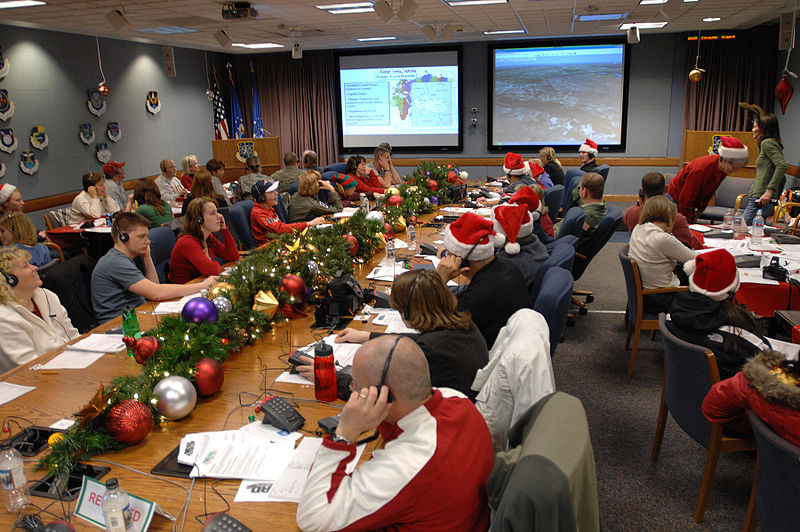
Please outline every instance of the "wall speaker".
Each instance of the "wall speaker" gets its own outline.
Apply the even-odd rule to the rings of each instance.
[[[292,59],[298,59],[296,60],[302,59],[302,48],[300,43],[294,43],[292,49]]]
[[[108,12],[105,16],[106,20],[111,24],[115,31],[120,32],[126,29],[129,25],[128,21],[124,16],[121,11],[117,10],[113,10]]]
[[[162,47],[161,51],[162,55],[162,61],[166,75],[169,77],[176,77],[176,71],[174,53],[173,47]]]
[[[640,29],[636,26],[631,26],[627,31],[627,42],[630,44],[635,44],[640,42]]]
[[[792,38],[794,31],[793,17],[795,13],[791,12],[787,12],[785,13],[781,13],[780,18],[779,36],[778,45],[778,50],[789,50],[792,46]]]

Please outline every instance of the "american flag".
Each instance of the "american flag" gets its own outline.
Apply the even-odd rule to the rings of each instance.
[[[214,116],[215,139],[220,140],[228,140],[230,137],[226,119],[224,107],[217,80],[216,71],[213,71],[212,85]]]

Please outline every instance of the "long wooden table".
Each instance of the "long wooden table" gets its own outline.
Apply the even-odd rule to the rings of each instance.
[[[225,429],[235,429],[249,423],[248,416],[255,415],[258,421],[263,417],[251,408],[240,408],[240,403],[250,403],[287,368],[288,362],[281,355],[315,340],[323,331],[314,333],[309,327],[314,321],[312,307],[309,317],[280,321],[258,341],[228,358],[223,364],[225,376],[222,388],[212,397],[198,399],[197,407],[185,419],[167,423],[163,428],[155,429],[139,444],[97,457],[148,472],[177,445],[185,433],[222,430],[224,421],[230,413]],[[62,418],[68,418],[87,404],[101,384],[109,384],[112,378],[125,374],[138,375],[142,368],[124,352],[104,356],[84,370],[61,370],[55,375],[29,369],[34,364],[46,363],[65,349],[59,348],[2,375],[2,381],[37,387],[33,391],[0,407],[3,417],[18,416],[38,426],[48,426]],[[233,480],[197,479],[187,514],[185,530],[198,530],[201,526],[194,517],[225,510],[230,503],[228,513],[253,530],[298,530],[295,523],[296,503],[232,503],[241,481]],[[117,477],[128,492],[156,502],[173,516],[177,516],[185,501],[186,492],[172,485],[112,465],[111,470],[104,478]],[[304,434],[311,434],[317,427],[317,420],[338,413],[342,403],[335,405],[299,402],[298,408],[305,419]],[[270,392],[281,396],[314,399],[314,387],[279,383],[271,387]],[[151,313],[157,304],[148,302],[138,308],[140,323],[143,331],[155,326],[159,317]],[[431,215],[419,219],[418,242],[441,239],[440,229],[420,227]],[[365,285],[364,278],[383,256],[382,248],[369,262],[355,266],[355,276]],[[155,515],[149,530],[172,530],[173,523],[162,517]],[[27,467],[29,484],[46,476],[47,471],[36,471],[30,462]],[[12,528],[16,515],[0,511],[0,527]],[[121,324],[121,318],[117,318],[91,331],[102,332]],[[72,523],[80,530],[92,530],[92,526],[78,517]],[[43,507],[53,503],[52,499],[32,497],[32,504]],[[379,327],[353,322],[353,326],[370,330],[384,330]],[[192,482],[171,477],[160,477],[178,482],[188,488]],[[49,510],[55,514],[64,516],[57,501]],[[375,443],[371,443],[361,460],[368,458]],[[389,282],[375,282],[379,288],[391,286]],[[211,483],[225,500],[213,493]],[[25,513],[37,511],[30,505]],[[44,522],[56,519],[45,515]],[[399,257],[406,250],[398,250]]]

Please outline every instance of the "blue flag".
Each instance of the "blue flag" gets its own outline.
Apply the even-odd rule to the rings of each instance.
[[[252,111],[253,123],[252,121],[253,138],[262,138],[265,136],[263,126],[261,114],[260,100],[257,85],[256,78],[253,66],[251,61],[250,67],[251,81],[253,89],[253,98]]]
[[[244,122],[239,103],[237,94],[231,72],[230,64],[228,64],[228,70],[230,86],[231,100],[231,116],[233,128],[233,138],[238,139],[245,138],[245,129]]]

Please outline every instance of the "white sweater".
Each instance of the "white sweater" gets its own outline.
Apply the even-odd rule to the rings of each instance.
[[[636,261],[641,275],[643,288],[650,289],[679,286],[679,281],[672,271],[678,262],[682,263],[695,258],[696,253],[688,248],[670,233],[666,232],[655,224],[650,222],[636,225],[631,233],[629,246],[629,256]]]
[[[101,197],[92,198],[88,192],[82,191],[73,200],[68,222],[70,224],[80,224],[92,219],[100,217],[107,213],[113,213],[126,206],[119,207],[114,199],[108,195]]]
[[[12,302],[0,305],[0,372],[5,372],[19,365],[27,362],[79,336],[79,332],[72,324],[65,309],[55,294],[47,289],[38,288],[34,291],[33,298],[43,318],[40,318],[17,302]]]

